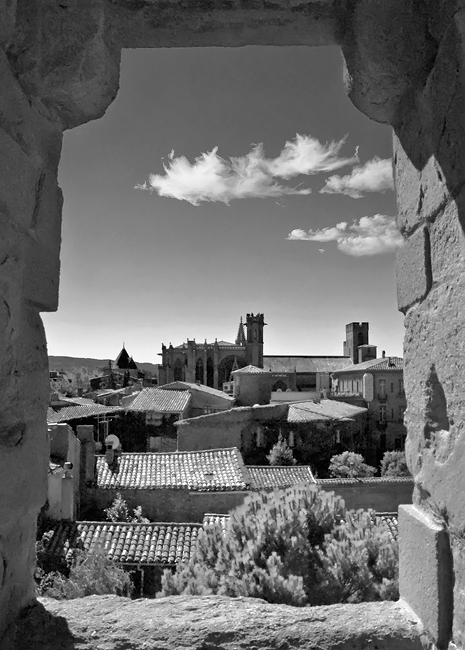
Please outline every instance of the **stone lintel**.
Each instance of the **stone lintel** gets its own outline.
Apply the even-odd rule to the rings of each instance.
[[[439,650],[446,649],[451,638],[453,609],[453,567],[448,534],[444,528],[436,523],[425,511],[414,505],[400,505],[399,510],[399,582],[400,596],[412,609],[421,620],[427,632]]]

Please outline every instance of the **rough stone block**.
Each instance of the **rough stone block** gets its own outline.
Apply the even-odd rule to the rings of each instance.
[[[429,234],[426,227],[422,227],[417,230],[408,240],[399,252],[397,256],[396,268],[397,282],[397,289],[398,309],[404,313],[414,304],[424,299],[431,287],[432,283],[430,253]]]
[[[48,246],[27,234],[24,238],[23,252],[25,261],[23,279],[23,287],[24,297],[30,304],[35,306],[40,311],[55,311],[58,307],[60,262],[59,255],[61,239],[57,242],[51,241]]]
[[[456,276],[465,273],[465,237],[459,219],[459,209],[457,203],[454,201],[449,203],[442,214],[432,223],[430,228],[431,260],[432,278],[434,283],[443,282]]]
[[[3,161],[8,161],[8,164],[2,165],[2,172],[0,176],[0,210],[10,219],[25,227],[29,226],[35,203],[35,192],[39,177],[39,170],[33,161],[15,141],[0,128],[0,156]]]
[[[451,554],[447,532],[416,506],[403,505],[399,506],[399,583],[400,595],[419,617],[438,648],[445,648],[451,639],[453,607],[453,571]]]

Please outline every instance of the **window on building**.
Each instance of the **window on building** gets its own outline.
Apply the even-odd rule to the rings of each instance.
[[[391,382],[391,393],[395,392],[394,391],[394,382]]]
[[[379,382],[379,395],[383,397],[386,395],[386,380],[384,379],[380,379]]]
[[[385,422],[386,420],[386,406],[384,405],[380,405],[379,408],[379,418],[380,422]]]
[[[392,407],[391,412],[391,419],[394,420],[394,410]]]
[[[403,393],[404,391],[404,384],[403,379],[399,379],[399,393]]]

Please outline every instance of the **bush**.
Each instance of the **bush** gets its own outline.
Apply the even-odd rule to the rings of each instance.
[[[376,472],[376,468],[366,464],[363,457],[359,454],[350,451],[346,451],[340,454],[334,455],[331,459],[329,468],[330,476],[336,478],[356,478],[373,476]]]
[[[212,594],[259,597],[271,602],[293,605],[313,605],[364,600],[377,600],[396,597],[397,545],[391,540],[386,525],[377,523],[373,512],[365,513],[346,512],[343,500],[332,493],[321,492],[314,484],[267,493],[263,492],[248,496],[243,505],[233,511],[225,535],[218,526],[209,527],[199,535],[198,543],[189,564],[178,565],[175,573],[164,572],[161,596],[181,594]]]
[[[114,594],[126,596],[130,596],[133,586],[128,573],[118,566],[108,558],[104,548],[96,547],[88,552],[80,550],[76,551],[69,570],[69,576],[57,571],[53,571],[49,573],[42,572],[38,586],[39,595],[60,599],[73,599],[93,595]]]
[[[104,510],[107,520],[114,522],[148,523],[150,523],[148,519],[142,516],[142,510],[141,506],[137,506],[134,510],[131,516],[127,503],[120,493],[118,491],[115,498],[110,507]]]
[[[288,445],[286,441],[280,436],[277,443],[271,448],[270,452],[267,456],[270,465],[277,466],[288,466],[295,465],[297,461],[296,460],[293,455],[292,449]]]
[[[381,476],[395,476],[399,477],[406,476],[412,476],[407,466],[405,452],[401,451],[386,451],[381,462]]]

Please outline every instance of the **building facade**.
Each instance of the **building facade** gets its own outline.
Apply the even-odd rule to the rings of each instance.
[[[403,379],[403,359],[398,357],[387,357],[384,355],[380,358],[364,362],[332,373],[332,389],[331,396],[336,399],[367,406],[374,429],[377,433],[379,445],[381,450],[403,449],[407,432],[404,423],[404,415],[406,408],[406,400]]]
[[[246,316],[245,328],[241,317],[236,338],[234,343],[222,340],[211,343],[198,343],[193,339],[174,347],[162,345],[162,363],[159,369],[159,385],[180,381],[193,383],[198,382],[216,389],[221,389],[224,383],[229,381],[232,371],[250,365],[263,367],[263,343],[264,315],[251,313]]]

